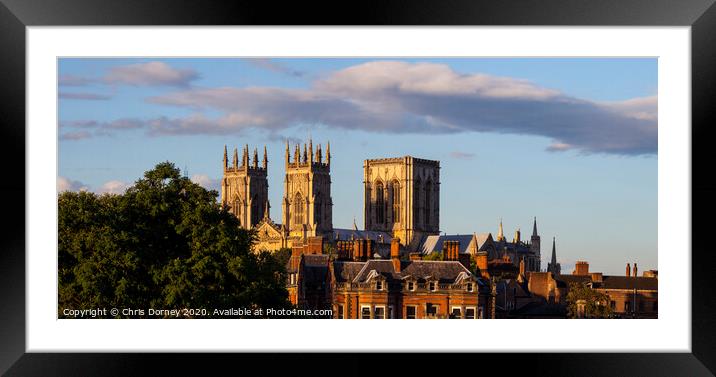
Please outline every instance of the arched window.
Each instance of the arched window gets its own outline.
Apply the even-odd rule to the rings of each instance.
[[[243,207],[240,198],[236,198],[234,201],[233,209],[234,215],[238,218],[241,225],[242,226],[244,225],[242,217],[243,213],[242,208]]]
[[[322,216],[323,214],[322,208],[323,206],[322,199],[320,193],[318,193],[315,198],[314,203],[314,208],[315,222],[318,224],[322,224],[323,220]]]
[[[414,214],[413,215],[415,219],[415,224],[421,224],[422,210],[422,201],[420,197],[421,189],[422,186],[419,177],[414,183],[413,194],[414,198],[413,199],[413,210]]]
[[[425,185],[425,189],[424,210],[424,223],[427,227],[430,224],[431,220],[430,216],[431,200],[431,181],[427,181]]]
[[[259,222],[260,216],[259,218],[260,205],[259,207],[260,202],[255,194],[252,199],[251,210],[251,224],[255,224]]]
[[[293,220],[294,224],[304,224],[304,205],[302,196],[300,193],[296,193],[293,204]]]
[[[385,211],[384,194],[384,190],[382,182],[378,182],[376,185],[376,222],[379,224],[384,224],[385,220]]]
[[[401,201],[400,196],[400,185],[398,181],[393,181],[392,186],[392,219],[394,223],[400,223],[400,205]]]

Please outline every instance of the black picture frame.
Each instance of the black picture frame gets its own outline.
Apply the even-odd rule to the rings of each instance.
[[[389,1],[349,4],[337,2],[325,5],[303,3],[175,1],[169,0],[141,1],[75,0],[55,1],[0,0],[0,117],[3,144],[0,154],[5,177],[0,184],[5,219],[2,231],[0,264],[0,370],[8,375],[143,375],[158,367],[162,375],[218,372],[226,368],[232,374],[243,374],[259,365],[259,373],[338,373],[358,374],[362,370],[377,371],[386,366],[403,371],[451,373],[457,368],[476,373],[533,374],[605,376],[609,375],[690,376],[712,375],[716,370],[716,301],[711,281],[716,274],[716,263],[708,246],[712,214],[716,208],[716,180],[711,172],[709,155],[714,134],[711,110],[716,94],[716,7],[713,0],[670,1],[666,0],[574,0],[477,2],[468,0],[419,1],[407,2]],[[115,354],[69,353],[53,354],[25,353],[25,203],[31,199],[26,193],[25,153],[25,47],[27,26],[90,25],[298,25],[430,25],[691,26],[692,82],[692,244],[684,243],[684,250],[670,250],[686,257],[691,246],[692,272],[692,353],[568,353],[474,354],[435,358],[417,355],[283,354]]]

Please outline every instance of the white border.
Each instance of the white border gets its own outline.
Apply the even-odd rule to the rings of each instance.
[[[253,351],[276,351],[299,350],[322,351],[442,350],[447,351],[605,351],[690,352],[691,346],[690,121],[690,27],[472,27],[412,28],[224,27],[187,28],[183,27],[29,27],[27,31],[27,241],[27,351]],[[57,88],[56,65],[58,56],[457,56],[659,56],[659,177],[659,264],[660,286],[659,320],[510,320],[474,321],[357,321],[311,320],[310,325],[300,320],[56,320],[56,177],[57,135],[56,104]],[[378,342],[371,333],[383,334]]]

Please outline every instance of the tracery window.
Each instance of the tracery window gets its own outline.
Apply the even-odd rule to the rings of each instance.
[[[376,185],[376,222],[379,224],[385,224],[385,209],[384,194],[384,190],[382,182],[378,182]]]

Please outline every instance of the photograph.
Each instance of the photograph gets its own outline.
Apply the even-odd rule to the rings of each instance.
[[[59,57],[57,64],[57,319],[658,319],[658,57],[280,57]]]

